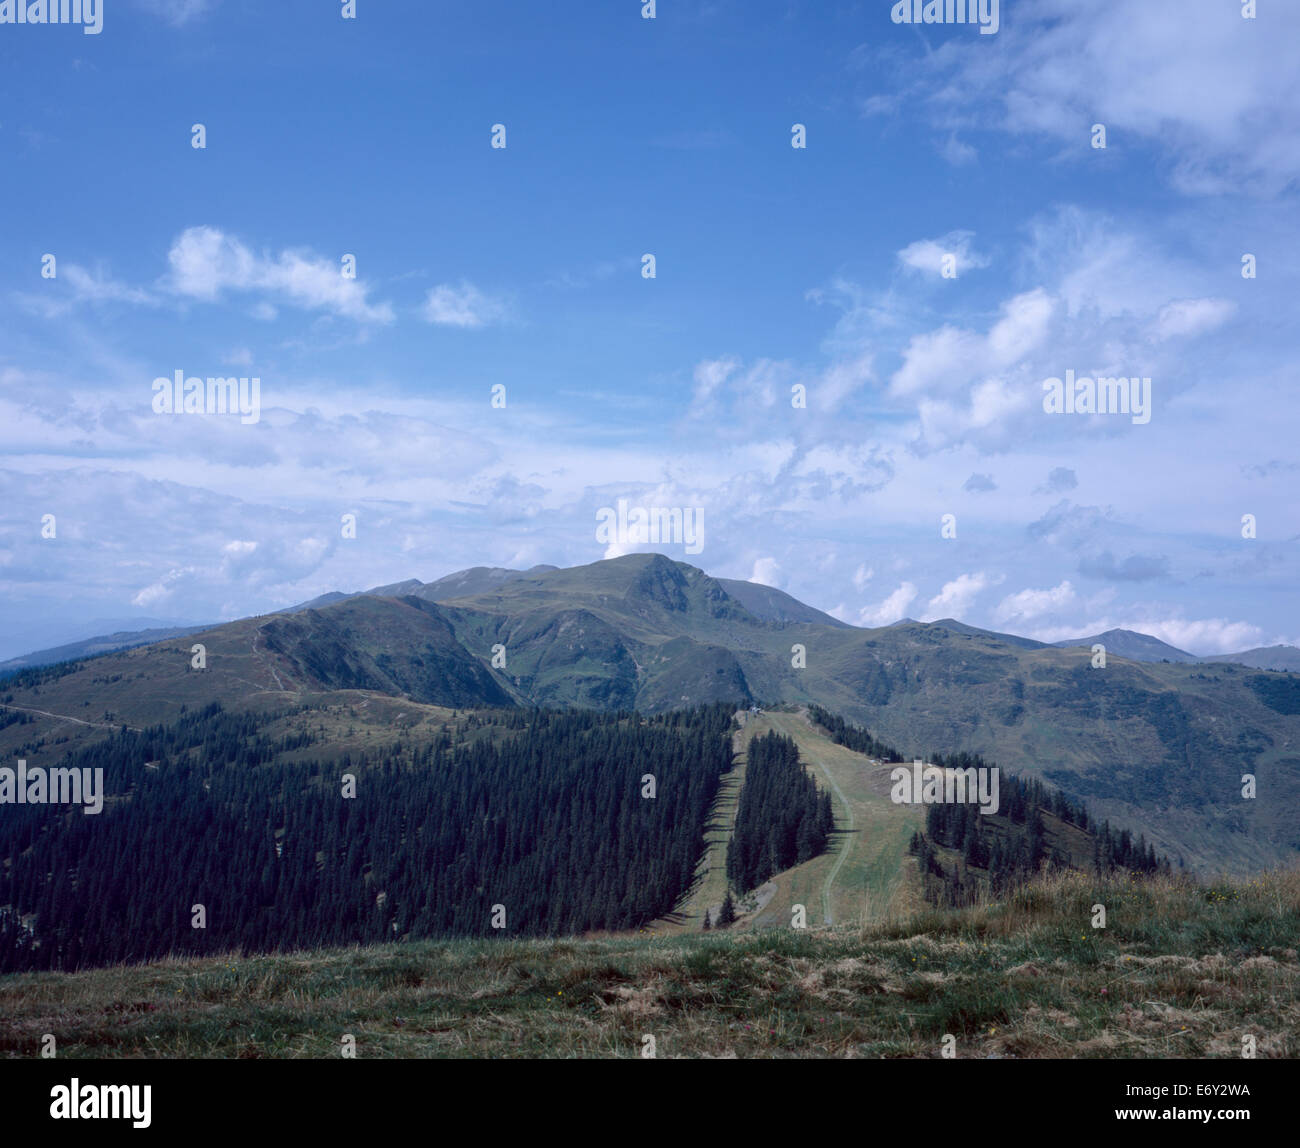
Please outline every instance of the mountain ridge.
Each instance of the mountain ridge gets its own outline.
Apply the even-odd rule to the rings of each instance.
[[[887,628],[911,625],[940,627],[956,633],[984,636],[1025,649],[1106,646],[1108,655],[1149,662],[1232,663],[1259,669],[1300,672],[1300,647],[1281,644],[1225,654],[1198,656],[1142,632],[1119,627],[1089,636],[1046,642],[1024,636],[977,627],[952,618],[923,622],[904,617]],[[541,563],[526,570],[481,566],[462,569],[425,584],[414,578],[353,592],[331,591],[310,600],[272,612],[279,614],[294,614],[365,596],[396,597],[412,596],[436,603],[490,592],[508,582],[579,567],[563,568]],[[0,661],[0,679],[21,670],[75,660],[204,631],[213,625],[177,625],[96,635]],[[851,625],[774,587],[738,579],[714,578],[715,583],[754,615],[766,621],[815,623],[846,629],[870,629]]]
[[[911,622],[875,629],[760,618],[705,571],[660,555],[635,554],[582,566],[511,577],[477,594],[435,602],[419,597],[352,596],[320,607],[262,616],[61,667],[26,671],[0,684],[0,705],[32,720],[0,729],[0,753],[36,756],[101,736],[105,726],[145,727],[212,702],[254,710],[341,691],[457,707],[504,705],[662,711],[717,701],[746,705],[814,702],[866,727],[905,754],[972,752],[1013,771],[1037,774],[1191,866],[1253,871],[1300,852],[1300,679],[1222,663],[1139,662],[1113,655],[1104,670],[1093,669],[1089,649],[1011,645],[975,628]],[[1249,773],[1267,783],[1268,801],[1242,802],[1240,778]],[[194,645],[204,646],[205,667],[192,669]]]

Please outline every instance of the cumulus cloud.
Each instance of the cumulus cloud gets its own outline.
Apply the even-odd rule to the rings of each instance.
[[[297,251],[283,251],[278,256],[258,255],[238,240],[213,227],[201,226],[187,229],[173,243],[168,256],[171,271],[165,283],[174,292],[193,301],[216,302],[227,292],[263,294],[272,297],[258,302],[273,311],[272,299],[308,310],[321,310],[364,323],[391,323],[394,317],[390,304],[371,304],[367,299],[367,289],[360,280],[344,277],[341,263]]]
[[[1013,624],[1036,620],[1046,615],[1053,615],[1077,604],[1077,596],[1071,583],[1067,579],[1056,586],[1048,589],[1026,589],[1005,597],[995,609],[994,616],[1000,623]]]
[[[905,618],[909,606],[916,599],[918,591],[913,583],[905,581],[892,593],[877,605],[861,608],[858,617],[858,625],[870,628],[886,626]]]
[[[1080,625],[1044,625],[1030,631],[1030,635],[1042,641],[1053,642],[1102,633],[1114,629],[1122,629],[1156,638],[1170,645],[1200,657],[1240,652],[1269,643],[1261,628],[1250,623],[1220,618],[1190,619],[1159,614],[1153,608],[1143,612],[1121,617],[1109,616],[1098,617]],[[1287,644],[1279,641],[1272,644]]]
[[[1172,618],[1161,620],[1147,620],[1133,626],[1178,648],[1202,655],[1237,652],[1257,646],[1263,641],[1263,632],[1256,625],[1219,618],[1192,620]]]
[[[958,619],[969,612],[976,598],[987,588],[997,580],[982,572],[961,574],[958,578],[944,584],[939,594],[931,599],[921,620],[929,621],[950,617]]]
[[[144,608],[153,608],[173,597],[178,588],[197,573],[197,569],[192,566],[171,568],[165,575],[139,590],[131,599],[132,606]]]
[[[904,267],[938,277],[942,275],[946,258],[952,256],[952,269],[957,277],[968,271],[988,266],[988,258],[971,248],[974,232],[956,229],[941,238],[920,240],[910,244],[897,253],[898,260]]]
[[[1085,5],[1054,3],[1020,7],[1015,22],[1003,25],[996,53],[977,41],[951,41],[922,59],[881,57],[881,67],[895,68],[895,89],[888,100],[864,103],[864,114],[875,114],[909,103],[923,108],[937,132],[995,128],[1020,136],[1035,135],[1058,142],[1085,158],[1088,129],[1093,122],[1105,123],[1112,139],[1137,138],[1159,148],[1168,178],[1185,194],[1237,193],[1245,182],[1264,191],[1280,190],[1300,176],[1300,77],[1291,63],[1291,47],[1300,37],[1300,6],[1274,5],[1257,20],[1243,20],[1239,4],[1189,4],[1187,0],[1095,0]]]
[[[1041,344],[1046,336],[1054,304],[1048,292],[1037,288],[1012,297],[1002,305],[1000,317],[985,335],[947,325],[929,333],[914,336],[903,353],[903,364],[891,379],[890,390],[894,396],[914,395],[923,392],[952,392],[963,388],[980,375],[1009,367]]]

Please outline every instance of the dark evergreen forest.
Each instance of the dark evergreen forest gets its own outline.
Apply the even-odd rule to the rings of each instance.
[[[904,760],[897,750],[872,736],[867,729],[848,724],[844,718],[813,703],[809,708],[809,719],[825,730],[832,740],[845,747],[885,762],[896,762]]]
[[[773,732],[750,740],[744,782],[738,804],[734,831],[727,855],[727,877],[741,893],[757,887],[774,874],[823,853],[834,825],[830,794],[819,789],[802,764],[795,740]]]
[[[1072,802],[1058,790],[1048,788],[1035,778],[1024,779],[1000,770],[999,814],[987,817],[972,803],[937,803],[926,806],[926,831],[913,836],[909,850],[918,858],[928,901],[943,906],[970,904],[982,888],[998,898],[1043,869],[1086,868],[1101,874],[1125,869],[1138,874],[1169,870],[1169,862],[1159,857],[1143,836],[1135,840],[1127,829],[1116,833],[1106,821],[1096,822],[1082,802]],[[1091,838],[1091,858],[1082,857],[1048,845],[1046,814],[1063,825],[1072,825]],[[978,753],[933,754],[931,763],[955,769],[991,768]],[[946,866],[938,847],[958,852],[960,859]]]
[[[927,901],[944,906],[970,904],[983,889],[999,897],[1044,868],[1090,868],[1100,874],[1122,869],[1139,874],[1171,868],[1141,836],[1135,841],[1128,830],[1114,831],[1108,822],[1097,823],[1082,802],[1072,802],[1059,789],[1050,789],[1035,778],[1024,779],[1000,770],[999,814],[986,817],[973,803],[936,803],[926,806],[926,831],[913,836],[909,850],[918,859]],[[811,704],[808,714],[836,743],[889,763],[905,760],[896,750],[822,707]],[[1044,815],[1075,827],[1091,838],[1091,858],[1081,857],[1048,845]],[[950,754],[935,752],[924,758],[928,763],[957,770],[994,768],[979,755],[964,751]],[[958,853],[958,859],[945,863],[941,848]]]
[[[468,715],[465,724],[421,743],[399,739],[382,755],[315,759],[309,722],[297,733],[271,738],[261,730],[280,714],[233,713],[214,704],[167,727],[121,732],[58,763],[78,768],[103,768],[107,800],[102,814],[86,816],[79,807],[9,805],[0,810],[0,907],[0,972],[140,962],[171,954],[257,952],[440,936],[565,934],[636,927],[669,912],[690,887],[720,776],[731,767],[732,705],[717,705],[651,717],[622,713],[503,710]],[[193,906],[204,905],[206,928],[192,927]],[[355,777],[355,797],[344,797],[344,774]],[[491,927],[497,905],[504,907],[505,928]],[[645,775],[653,775],[654,797],[646,796]]]

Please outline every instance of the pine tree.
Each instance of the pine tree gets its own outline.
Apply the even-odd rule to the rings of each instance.
[[[717,916],[717,927],[724,927],[728,926],[735,922],[736,918],[735,908],[730,889],[728,889]]]

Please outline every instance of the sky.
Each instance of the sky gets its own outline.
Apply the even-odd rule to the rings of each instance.
[[[887,0],[660,0],[646,19],[643,0],[357,0],[353,19],[333,0],[102,0],[102,27],[0,23],[0,559],[0,658],[134,624],[216,621],[269,612],[324,593],[440,576],[470,566],[572,565],[652,549],[720,576],[765,582],[858,626],[945,618],[1051,641],[1127,626],[1204,655],[1300,640],[1296,350],[1300,293],[1300,4],[1233,0],[1002,0],[996,34],[968,25],[894,23]],[[1048,411],[1044,380],[1103,376],[1150,380],[1146,415]],[[155,380],[257,378],[256,412],[162,411]],[[600,534],[600,513],[626,505],[697,515],[702,544]]]

